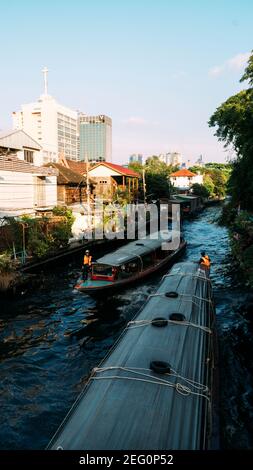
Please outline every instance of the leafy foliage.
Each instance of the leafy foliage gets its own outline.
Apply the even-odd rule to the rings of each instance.
[[[54,215],[59,216],[63,216],[67,219],[68,223],[72,225],[74,221],[74,217],[72,213],[72,210],[68,208],[65,206],[55,206],[52,211]]]
[[[157,199],[165,197],[169,198],[171,191],[171,185],[169,180],[169,176],[172,172],[177,170],[179,167],[174,167],[163,162],[157,156],[153,156],[148,158],[143,166],[142,164],[136,162],[129,165],[130,168],[142,175],[144,169],[145,173],[146,191],[147,200]],[[141,179],[139,187],[140,191],[140,198],[143,197],[143,183]]]
[[[13,263],[11,259],[10,254],[6,252],[4,252],[0,254],[0,273],[3,274],[10,273],[12,272],[14,268]]]
[[[24,216],[17,220],[11,217],[8,221],[10,225],[16,251],[21,251],[25,250],[28,255],[41,258],[61,247],[67,246],[69,239],[71,236],[71,230],[74,218],[70,209],[63,207],[54,207],[53,214],[57,217],[46,217],[36,218],[29,216]]]
[[[224,197],[226,193],[227,187],[227,183],[229,176],[231,172],[231,165],[226,164],[214,163],[210,163],[205,165],[205,167],[194,166],[188,169],[195,173],[201,173],[203,176],[203,185],[209,193],[209,197]]]
[[[193,184],[191,189],[192,189],[193,194],[194,194],[203,198],[205,198],[204,199],[209,197],[210,193],[206,187],[205,186],[198,183],[194,183],[196,184]]]
[[[253,125],[253,52],[249,58],[248,65],[240,81],[249,81],[249,88],[238,93],[219,106],[209,120],[209,126],[216,128],[215,134],[220,141],[224,142],[224,147],[232,146],[238,156],[233,163],[232,170],[228,185],[234,205],[240,204],[242,208],[252,210],[253,204],[253,132],[252,133]]]

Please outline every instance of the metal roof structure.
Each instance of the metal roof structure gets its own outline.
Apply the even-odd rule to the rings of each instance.
[[[58,172],[59,174],[57,178],[57,183],[66,185],[69,184],[79,185],[86,186],[86,181],[84,177],[79,173],[75,172],[72,170],[58,163],[52,162],[50,162],[44,165],[44,166],[48,168],[54,168],[59,171]]]
[[[208,274],[195,263],[177,263],[163,279],[156,293],[151,295],[142,309],[127,326],[114,346],[98,368],[93,369],[87,384],[49,444],[48,449],[113,450],[192,450],[210,448],[212,398],[214,362],[214,340],[213,329],[214,315],[211,286]],[[161,318],[159,327],[154,321],[157,317]]]
[[[58,170],[54,168],[38,166],[36,166],[30,163],[20,159],[14,154],[10,154],[5,156],[0,155],[0,170],[12,172],[31,173],[40,176],[58,176]]]
[[[89,173],[91,173],[92,175],[93,170],[100,166],[102,166],[114,171],[121,175],[129,177],[135,177],[140,178],[140,174],[128,168],[126,168],[120,165],[115,164],[108,162],[99,162],[92,167],[90,168]]]
[[[167,236],[164,232],[163,239],[161,232],[156,232],[152,234],[152,239],[150,235],[145,239],[139,239],[129,243],[126,245],[119,248],[113,252],[105,255],[97,260],[97,264],[98,263],[104,264],[112,266],[119,266],[127,262],[150,253],[160,247],[162,243],[171,240],[171,237],[168,233]]]
[[[0,132],[0,147],[15,150],[21,150],[25,148],[31,149],[39,151],[42,149],[41,145],[36,141],[29,135],[21,129],[15,129],[17,130],[13,130],[2,132],[4,131]]]

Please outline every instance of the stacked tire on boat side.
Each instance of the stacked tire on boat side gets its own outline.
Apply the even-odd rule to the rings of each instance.
[[[93,370],[88,383],[49,444],[50,449],[115,450],[150,450],[207,449],[213,447],[213,421],[216,367],[215,317],[211,286],[208,271],[199,268],[198,264],[185,262],[176,264],[163,278],[157,291],[148,298],[143,308],[127,326],[114,346],[98,368]]]

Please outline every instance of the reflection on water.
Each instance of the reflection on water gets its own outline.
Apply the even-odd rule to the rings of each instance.
[[[46,280],[33,294],[28,294],[15,300],[6,301],[1,305],[0,324],[0,394],[2,406],[0,421],[0,445],[2,449],[23,449],[44,448],[48,442],[85,383],[89,371],[100,362],[115,341],[123,327],[141,307],[145,299],[157,286],[161,276],[155,276],[148,281],[102,302],[98,302],[72,289],[79,274],[79,266],[73,266],[59,267],[53,273],[47,273]],[[252,347],[252,325],[249,311],[245,312],[242,307],[249,294],[236,284],[230,270],[229,248],[226,229],[212,223],[217,214],[218,208],[208,208],[197,220],[186,222],[184,230],[188,245],[186,259],[199,259],[200,251],[205,248],[212,260],[212,278],[217,307],[217,324],[220,347],[220,376],[221,430],[222,446],[226,448],[252,448],[252,421],[253,413],[252,390],[252,367],[250,359]]]

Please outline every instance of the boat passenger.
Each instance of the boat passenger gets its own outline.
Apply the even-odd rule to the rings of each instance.
[[[83,280],[87,280],[89,273],[91,269],[92,261],[92,257],[89,250],[86,250],[85,253],[83,261]]]
[[[211,262],[211,261],[208,255],[203,251],[202,253],[201,251],[201,257],[199,261],[200,266],[205,268],[208,269],[210,268]]]

